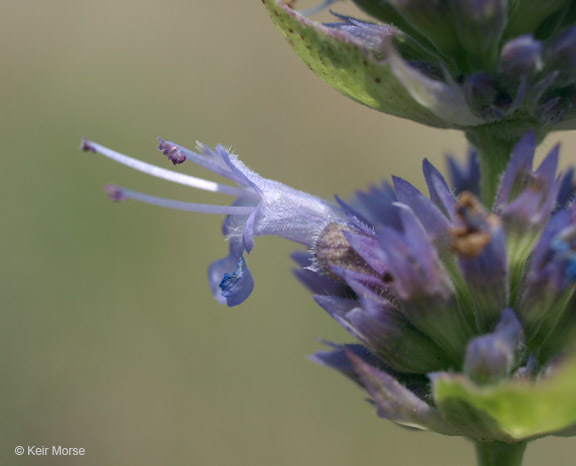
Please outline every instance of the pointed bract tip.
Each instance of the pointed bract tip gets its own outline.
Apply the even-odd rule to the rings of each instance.
[[[105,186],[105,191],[109,198],[114,201],[116,202],[121,201],[128,199],[128,198],[120,187],[116,186],[118,185],[108,184],[110,185]]]
[[[159,137],[158,138],[159,145],[156,147],[175,165],[180,164],[186,161],[186,157],[177,145],[166,141]]]

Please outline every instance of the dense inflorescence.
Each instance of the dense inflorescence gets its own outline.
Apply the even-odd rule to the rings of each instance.
[[[199,144],[199,154],[161,139],[159,149],[176,165],[188,160],[236,183],[234,187],[155,167],[85,140],[83,150],[99,153],[141,171],[188,186],[237,196],[231,206],[207,205],[164,199],[115,186],[107,186],[108,195],[115,201],[130,199],[188,211],[225,214],[223,232],[230,242],[230,255],[211,264],[208,276],[215,298],[231,306],[241,304],[253,290],[254,281],[243,256],[253,250],[255,236],[278,235],[307,247],[294,255],[297,275],[313,294],[316,302],[359,341],[349,345],[331,344],[332,350],[318,352],[312,359],[352,378],[370,394],[381,416],[403,425],[478,439],[510,442],[552,433],[569,434],[576,424],[576,414],[561,408],[563,415],[550,422],[524,425],[515,417],[508,419],[492,407],[500,397],[516,396],[534,385],[532,407],[537,412],[551,398],[541,395],[563,384],[567,366],[562,359],[574,324],[573,295],[576,283],[576,208],[571,204],[574,193],[572,170],[557,176],[558,148],[553,149],[536,170],[532,169],[535,145],[534,135],[529,133],[516,145],[491,210],[482,205],[479,170],[474,150],[464,166],[451,159],[452,189],[436,168],[424,160],[423,170],[429,193],[428,198],[403,178],[356,194],[352,200],[331,203],[256,174],[220,145],[214,150]]]
[[[200,144],[196,152],[160,138],[158,148],[175,166],[189,161],[229,180],[230,184],[218,183],[154,166],[84,139],[82,149],[105,156],[140,171],[183,185],[235,197],[231,205],[210,205],[166,199],[115,186],[105,187],[112,201],[131,199],[180,210],[226,215],[222,231],[229,243],[229,255],[212,263],[208,271],[211,292],[218,301],[234,307],[247,300],[255,283],[246,259],[259,235],[281,236],[306,247],[294,254],[297,278],[312,292],[315,301],[357,340],[351,344],[326,343],[330,348],[311,356],[314,361],[343,373],[368,393],[380,416],[406,427],[462,436],[475,440],[481,466],[520,466],[526,441],[547,435],[576,436],[576,346],[573,339],[576,334],[576,215],[574,170],[558,173],[558,147],[554,148],[534,170],[535,147],[550,131],[576,128],[576,0],[350,0],[372,18],[368,21],[334,13],[334,21],[322,24],[307,18],[340,0],[328,0],[307,11],[295,11],[296,1],[262,0],[272,19],[308,66],[337,90],[368,107],[435,127],[463,130],[473,147],[465,164],[449,158],[450,183],[425,159],[423,169],[428,196],[402,178],[357,193],[352,199],[330,202],[258,175],[222,146],[213,149]]]

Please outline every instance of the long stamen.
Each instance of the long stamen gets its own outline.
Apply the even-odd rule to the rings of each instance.
[[[322,3],[314,7],[304,10],[297,10],[299,14],[303,15],[301,16],[309,17],[317,14],[328,8],[333,4],[343,0],[324,0]]]
[[[206,204],[194,203],[163,198],[134,191],[114,185],[108,185],[105,189],[111,200],[119,201],[131,199],[150,204],[174,209],[195,212],[216,214],[233,215],[249,215],[253,211],[255,207],[243,206],[223,206]]]
[[[81,148],[85,151],[89,151],[100,154],[122,164],[147,174],[173,182],[207,191],[228,194],[235,196],[250,197],[258,197],[257,194],[247,190],[218,183],[164,169],[133,158],[120,153],[94,142],[88,141],[84,137]]]

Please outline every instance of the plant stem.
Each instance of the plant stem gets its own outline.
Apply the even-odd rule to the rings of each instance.
[[[495,200],[502,173],[505,171],[509,159],[516,140],[512,141],[492,137],[490,133],[469,132],[467,135],[468,140],[477,149],[480,164],[481,174],[481,186],[482,200],[485,206],[491,208]]]
[[[480,163],[481,173],[481,185],[482,201],[486,207],[491,208],[494,203],[501,177],[505,170],[513,149],[516,144],[527,131],[534,128],[523,125],[512,126],[492,124],[473,128],[466,132],[466,136],[469,142],[477,149]],[[535,131],[537,145],[546,136],[543,130],[539,132]]]
[[[490,442],[475,442],[478,461],[478,466],[521,466],[525,449],[527,444],[526,442],[509,443],[494,441]]]

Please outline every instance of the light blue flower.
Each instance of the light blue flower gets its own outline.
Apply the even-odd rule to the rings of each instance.
[[[210,181],[161,168],[124,155],[91,141],[84,140],[82,144],[83,150],[101,154],[111,159],[147,174],[198,189],[235,196],[231,205],[209,205],[166,199],[116,186],[106,187],[109,197],[116,201],[130,199],[181,210],[226,215],[222,231],[229,242],[229,256],[212,263],[209,269],[209,279],[213,293],[218,300],[232,306],[238,305],[248,297],[253,287],[253,279],[242,254],[252,252],[255,236],[273,235],[286,238],[309,247],[313,245],[315,239],[328,223],[342,221],[341,208],[309,194],[296,190],[276,181],[264,178],[248,168],[233,154],[220,145],[214,150],[202,144],[198,144],[198,153],[159,138],[159,149],[176,165],[188,160],[231,181],[235,186]]]

